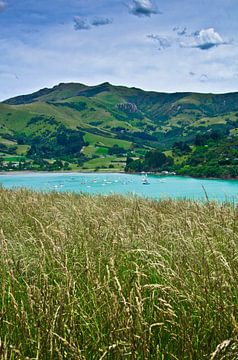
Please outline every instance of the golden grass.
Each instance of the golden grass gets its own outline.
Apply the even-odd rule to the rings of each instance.
[[[165,200],[159,202],[113,195],[108,197],[57,193],[41,194],[25,190],[11,191],[0,189],[0,359],[164,359],[210,359],[218,344],[237,335],[238,283],[238,210],[232,204],[223,204]]]

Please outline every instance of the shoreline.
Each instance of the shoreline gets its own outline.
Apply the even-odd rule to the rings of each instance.
[[[127,174],[123,171],[71,171],[73,170],[65,171],[38,171],[30,170],[27,170],[23,171],[0,171],[0,176],[5,176],[10,175],[8,176],[23,175],[34,175],[38,174],[43,175],[56,174],[60,175],[67,174],[82,174],[80,175],[89,174],[113,174]]]
[[[37,175],[35,174],[45,175],[56,174],[54,175],[73,174],[71,175],[79,174],[84,175],[95,174],[95,177],[98,173],[99,175],[114,174],[136,175],[143,175],[146,173],[144,172],[131,173],[127,173],[124,171],[70,171],[39,171],[28,170],[24,171],[0,171],[0,177],[3,176],[29,175]],[[147,174],[150,175],[167,177],[168,176],[174,177],[175,176],[183,178],[188,178],[204,180],[221,180],[226,181],[224,180],[234,181],[234,180],[238,181],[238,177],[224,177],[226,178],[220,177],[221,178],[213,177],[194,177],[190,175],[171,174],[171,173],[166,174],[160,173],[157,172],[153,173],[148,172]]]

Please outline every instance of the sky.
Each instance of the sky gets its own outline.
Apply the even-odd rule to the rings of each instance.
[[[173,92],[188,91],[221,93],[238,91],[238,0],[86,0],[0,0],[0,100],[17,95],[29,93],[64,82],[76,82],[92,85],[107,82],[117,85],[123,85],[162,92]]]

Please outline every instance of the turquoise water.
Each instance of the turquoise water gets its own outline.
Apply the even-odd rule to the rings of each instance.
[[[111,174],[105,174],[95,173],[91,174],[71,173],[38,173],[28,174],[18,174],[0,175],[0,183],[5,188],[27,188],[40,191],[75,192],[81,192],[93,194],[104,194],[119,193],[124,195],[129,194],[135,194],[146,197],[159,199],[160,198],[176,198],[205,199],[205,191],[210,199],[215,199],[221,201],[229,200],[238,202],[238,180],[209,180],[175,176],[164,176],[148,175],[149,185],[143,185],[143,175]]]

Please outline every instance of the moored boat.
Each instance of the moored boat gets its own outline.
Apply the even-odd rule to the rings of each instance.
[[[149,185],[150,183],[147,177],[147,173],[143,179],[142,184],[145,185]]]

